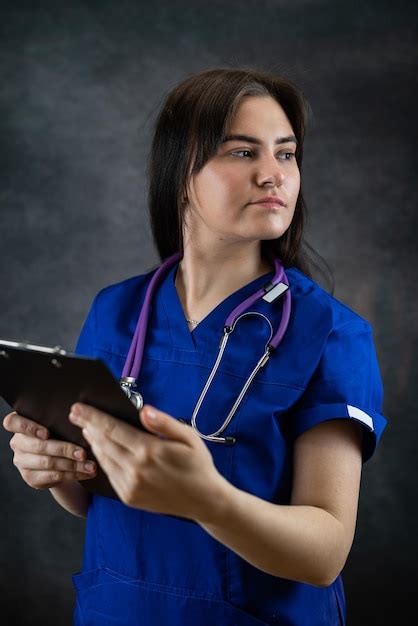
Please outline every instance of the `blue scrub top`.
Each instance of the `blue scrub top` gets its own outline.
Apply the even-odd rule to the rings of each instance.
[[[114,499],[93,495],[88,511],[82,572],[73,576],[77,597],[74,617],[76,626],[263,626],[340,626],[346,623],[346,608],[341,575],[329,587],[318,587],[269,575],[254,567],[203,530],[198,524],[129,507]],[[364,426],[363,461],[369,460],[386,425],[382,411],[383,390],[370,324],[294,267],[286,269],[292,296],[292,313],[284,339],[254,380],[224,434],[237,438],[235,446],[206,442],[219,472],[238,488],[271,502],[286,505],[290,503],[292,471],[292,443],[300,434],[319,423],[331,419],[354,420]],[[174,283],[178,262],[169,271],[154,296],[149,319],[143,363],[137,384],[146,402],[175,417],[189,419],[216,358],[226,318],[235,307],[273,277],[272,271],[254,280],[227,297],[190,332]],[[153,269],[146,273],[105,288],[96,296],[77,343],[76,353],[101,358],[118,379],[121,374]],[[241,318],[229,340],[221,365],[198,415],[197,424],[201,432],[212,433],[220,427],[264,349],[271,330],[259,315]],[[260,300],[251,308],[267,315],[276,331],[281,318],[282,298],[271,304]]]

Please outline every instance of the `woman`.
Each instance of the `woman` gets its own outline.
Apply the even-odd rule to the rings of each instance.
[[[157,249],[166,266],[152,299],[138,386],[147,403],[138,414],[146,433],[83,404],[74,404],[69,419],[79,426],[120,499],[91,495],[81,486],[89,477],[85,451],[76,454],[73,445],[51,440],[47,431],[13,413],[5,417],[4,427],[13,433],[14,461],[25,481],[35,488],[48,488],[58,503],[75,515],[87,516],[83,571],[73,577],[77,592],[76,625],[176,626],[332,625],[345,624],[346,612],[341,574],[354,538],[362,464],[371,457],[387,421],[381,414],[383,392],[370,324],[322,289],[312,278],[303,245],[305,210],[299,181],[308,106],[301,91],[290,81],[251,69],[212,69],[187,78],[168,94],[157,119],[149,167],[151,224]],[[78,353],[102,358],[118,379],[122,374],[140,311],[144,309],[146,292],[156,269],[103,289],[95,299],[76,348]],[[286,269],[278,284],[283,291],[271,302],[258,298],[236,324],[209,390],[205,386],[218,354],[219,344],[230,313],[255,293],[270,294],[281,264]],[[287,330],[244,394],[240,394],[267,344],[287,315]],[[207,391],[202,404],[198,402],[203,388]]]

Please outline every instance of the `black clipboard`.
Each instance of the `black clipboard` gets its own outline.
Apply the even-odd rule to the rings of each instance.
[[[107,366],[99,359],[86,357],[67,352],[59,346],[54,348],[10,341],[0,340],[0,395],[18,413],[43,425],[49,429],[51,438],[71,442],[86,449],[89,457],[96,461],[98,467],[96,477],[79,482],[87,491],[113,498],[119,499],[85,439],[80,428],[71,423],[68,418],[71,405],[77,401],[88,404],[106,412],[150,434],[140,422],[139,413]]]

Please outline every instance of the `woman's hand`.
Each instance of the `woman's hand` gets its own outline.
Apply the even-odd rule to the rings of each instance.
[[[45,427],[34,421],[13,412],[4,417],[3,425],[6,430],[14,434],[10,441],[10,446],[14,452],[13,463],[18,469],[24,481],[31,487],[35,489],[47,489],[68,481],[77,481],[90,479],[96,475],[98,465],[92,461],[86,461],[86,451],[82,448],[71,443],[50,439],[48,431]],[[92,470],[88,469],[90,464]]]
[[[148,405],[140,411],[140,420],[147,430],[160,436],[148,434],[88,405],[77,403],[72,408],[69,418],[71,422],[80,427],[94,454],[122,502],[130,506],[150,511],[187,517],[199,522],[209,520],[219,502],[225,480],[215,468],[211,454],[205,444],[190,426]]]

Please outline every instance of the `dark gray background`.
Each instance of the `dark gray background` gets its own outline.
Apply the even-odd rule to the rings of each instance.
[[[372,323],[385,389],[384,412],[390,422],[376,454],[364,468],[355,542],[344,571],[348,609],[348,626],[401,624],[400,609],[413,602],[417,584],[416,565],[416,467],[417,281],[416,146],[416,21],[411,2],[343,2],[312,0],[226,2],[156,1],[149,4],[125,0],[93,2],[68,0],[64,3],[1,2],[0,28],[0,172],[1,294],[0,337],[73,347],[93,297],[101,287],[147,270],[157,261],[147,217],[145,168],[154,116],[164,94],[187,74],[210,67],[252,65],[287,74],[303,88],[314,110],[313,125],[307,139],[303,175],[305,195],[311,215],[308,239],[334,269],[337,297]],[[24,484],[12,462],[8,433],[0,429],[1,512],[0,620],[4,625],[70,625],[73,599],[70,575],[80,569],[84,522],[58,507],[47,492],[34,491]],[[9,410],[4,403],[0,405],[1,417]]]

